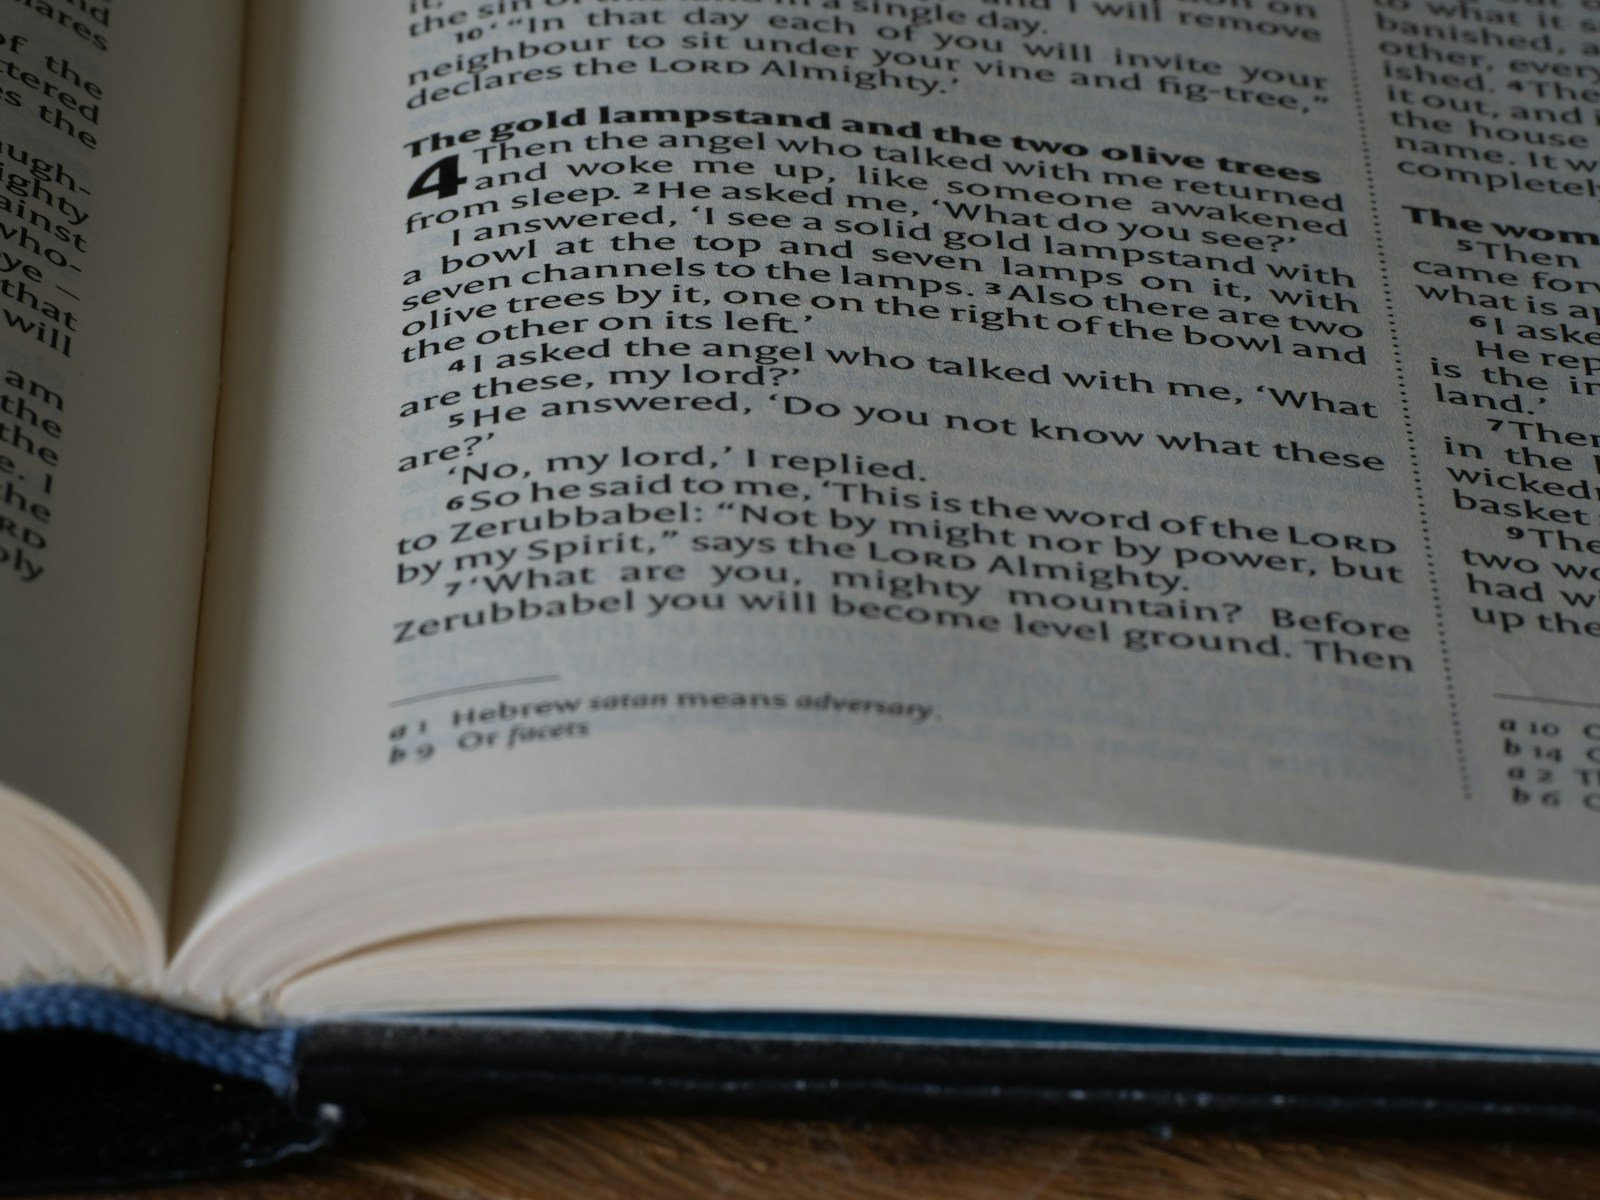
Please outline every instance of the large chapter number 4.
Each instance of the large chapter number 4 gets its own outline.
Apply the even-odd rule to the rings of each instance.
[[[431,165],[415,179],[408,193],[408,199],[417,199],[431,194],[436,195],[442,200],[448,200],[457,194],[465,180],[459,168],[459,155],[451,155],[440,159]]]

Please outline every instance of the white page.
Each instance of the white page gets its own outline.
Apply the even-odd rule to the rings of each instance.
[[[887,4],[672,4],[372,15],[356,3],[288,4],[258,14],[257,52],[296,67],[254,100],[238,301],[253,314],[231,349],[220,524],[184,911],[192,924],[299,867],[439,829],[536,813],[674,804],[822,806],[1225,839],[1503,874],[1593,880],[1595,653],[1578,600],[1506,596],[1520,567],[1502,565],[1488,606],[1465,551],[1506,554],[1529,536],[1452,503],[1445,437],[1513,449],[1482,410],[1433,396],[1431,359],[1475,375],[1473,305],[1423,299],[1414,261],[1485,265],[1441,231],[1447,219],[1537,221],[1527,246],[1591,220],[1578,195],[1432,179],[1447,152],[1400,150],[1391,106],[1426,114],[1470,102],[1484,63],[1390,103],[1407,63],[1446,64],[1482,31],[1389,34],[1370,5]],[[1485,50],[1503,79],[1561,61],[1552,42]],[[1554,436],[1582,439],[1583,398],[1550,394]],[[1578,488],[1545,525],[1580,533],[1595,511]],[[1547,581],[1594,551],[1553,544],[1532,569]],[[1581,162],[1539,169],[1570,191],[1592,186]],[[1559,766],[1532,799],[1518,768]],[[1510,137],[1538,129],[1495,109]],[[1539,627],[1546,607],[1580,630]],[[685,134],[747,139],[684,147]]]
[[[0,780],[87,831],[126,866],[160,912],[169,893],[185,754],[219,366],[242,7],[217,0],[184,0],[156,5],[9,6],[0,55],[7,69],[0,91],[0,235],[0,658]]]

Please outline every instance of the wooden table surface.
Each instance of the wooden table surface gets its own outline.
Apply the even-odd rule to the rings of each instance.
[[[1507,1197],[1600,1200],[1600,1145],[1385,1138],[1266,1137],[933,1124],[879,1124],[857,1127],[830,1123],[744,1120],[546,1117],[496,1117],[445,1131],[420,1127],[373,1132],[310,1165],[237,1180],[129,1193],[138,1200],[639,1200],[712,1197],[722,1200],[1155,1200],[1295,1200],[1503,1200]]]

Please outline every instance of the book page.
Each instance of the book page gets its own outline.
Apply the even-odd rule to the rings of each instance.
[[[161,911],[170,887],[186,740],[220,353],[242,5],[214,0],[138,5],[122,0],[49,4],[29,1],[7,5],[0,27],[0,676],[0,782],[83,829],[121,861]]]
[[[378,17],[358,3],[285,4],[256,14],[261,54],[298,48],[296,78],[252,94],[239,304],[256,306],[230,350],[220,539],[206,636],[201,768],[187,846],[185,922],[203,921],[292,869],[433,830],[542,813],[681,804],[824,807],[1233,840],[1436,867],[1592,883],[1600,829],[1595,382],[1600,342],[1595,21],[1582,6],[1341,0],[659,0],[571,4],[429,0]]]

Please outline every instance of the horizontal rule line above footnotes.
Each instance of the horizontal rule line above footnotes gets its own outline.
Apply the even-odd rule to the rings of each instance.
[[[1547,704],[1561,706],[1600,709],[1600,701],[1589,701],[1500,693],[1495,693],[1494,698],[1504,700]]]
[[[544,675],[470,685],[436,691],[408,697],[392,702],[390,707],[398,707],[428,700],[469,693],[528,685],[556,682],[560,680],[560,675]]]

